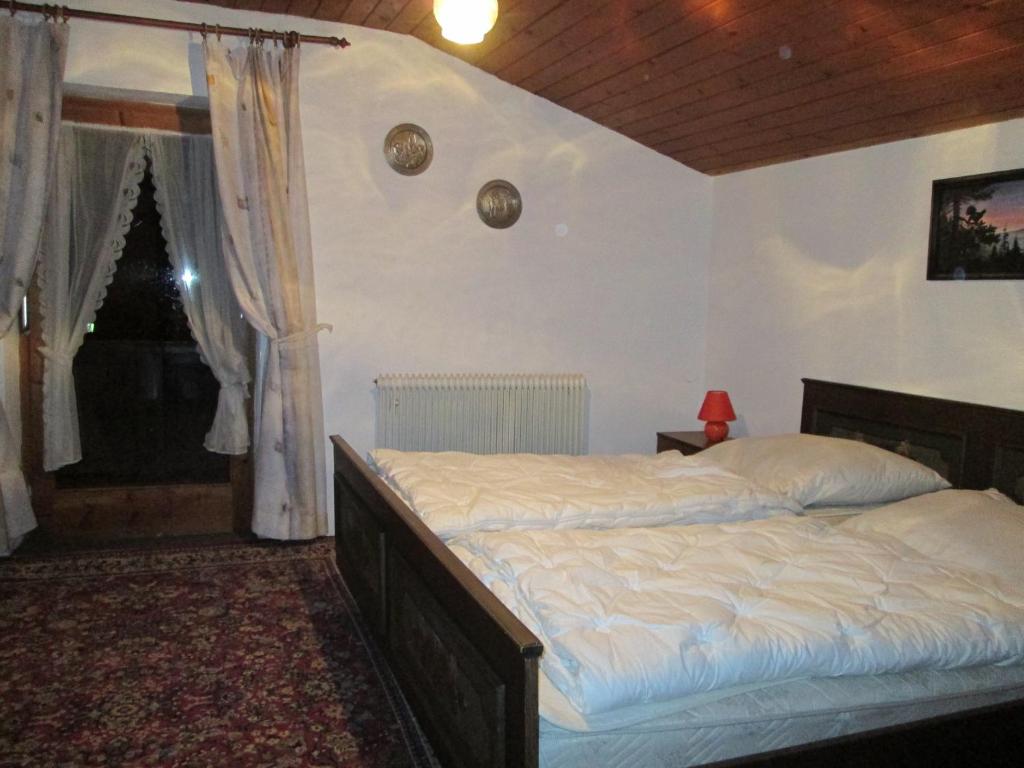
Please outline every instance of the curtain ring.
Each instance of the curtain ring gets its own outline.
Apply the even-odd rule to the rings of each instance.
[[[218,41],[218,42],[221,41],[221,30],[219,24],[215,24],[215,34]]]
[[[205,22],[201,24],[200,31],[201,38],[205,41],[207,39],[208,31],[208,27]]]
[[[17,10],[14,0],[8,0],[9,10],[11,17],[15,17]]]
[[[60,14],[60,19],[63,24],[67,24],[68,18],[68,8],[65,6],[60,6],[59,10]]]

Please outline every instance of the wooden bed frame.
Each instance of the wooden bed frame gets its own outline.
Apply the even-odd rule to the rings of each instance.
[[[341,437],[333,436],[335,469],[334,477],[337,562],[340,570],[445,768],[537,768],[539,746],[538,695],[538,661],[543,649],[541,643],[450,551]],[[1024,463],[1024,412],[805,379],[801,432],[852,436],[936,460],[955,487],[980,488],[995,486],[1020,500]],[[872,755],[873,764],[908,752],[890,748],[894,738],[904,745],[918,738],[931,755],[963,754],[964,739],[969,739],[974,764],[997,764],[992,740],[990,707],[983,715],[967,711],[941,720],[905,725],[736,761],[729,764],[858,764],[856,755]],[[1024,734],[1024,701],[998,707],[998,723],[1011,727],[1006,733]],[[956,734],[948,750],[942,749],[942,734]]]

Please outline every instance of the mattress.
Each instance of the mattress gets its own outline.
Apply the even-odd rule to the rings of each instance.
[[[1024,667],[988,667],[945,671],[918,671],[900,674],[792,681],[753,689],[746,689],[696,704],[678,703],[672,708],[649,708],[647,718],[626,712],[621,726],[609,719],[601,730],[581,732],[558,727],[542,718],[540,722],[540,767],[552,768],[680,768],[747,755],[955,712],[1024,698]],[[542,702],[552,690],[548,685],[542,685]],[[559,706],[548,698],[547,707]]]

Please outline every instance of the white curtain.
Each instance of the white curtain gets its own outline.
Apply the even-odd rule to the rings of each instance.
[[[254,44],[231,51],[219,41],[208,39],[204,43],[218,185],[225,218],[225,255],[234,292],[248,321],[266,338],[265,354],[256,383],[256,421],[253,438],[255,486],[253,529],[258,536],[279,539],[304,539],[327,534],[324,444],[315,301],[298,99],[299,48],[267,48]]]
[[[44,22],[28,23],[6,14],[0,18],[0,185],[0,341],[9,333],[34,271],[50,181],[52,177],[60,120],[63,76],[68,40],[68,26]],[[36,524],[16,448],[0,395],[0,555],[8,555]]]
[[[148,134],[145,142],[151,160],[156,199],[169,258],[173,267],[184,309],[204,362],[210,367],[220,386],[216,416],[204,444],[209,451],[225,454],[244,454],[248,451],[249,439],[245,402],[251,377],[246,350],[248,327],[234,296],[221,250],[221,213],[214,172],[212,141],[209,136],[164,134]]]
[[[44,234],[40,268],[40,308],[43,346],[40,351],[45,360],[43,387],[44,469],[49,472],[81,459],[77,407],[72,366],[75,355],[102,302],[124,246],[124,236],[130,226],[145,168],[141,134],[66,124],[61,129],[55,181]]]

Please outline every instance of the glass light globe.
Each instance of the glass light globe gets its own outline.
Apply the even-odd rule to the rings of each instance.
[[[450,41],[461,44],[474,44],[482,42],[485,34],[493,28],[498,14],[498,0],[434,0],[434,15],[441,27],[442,36]]]

